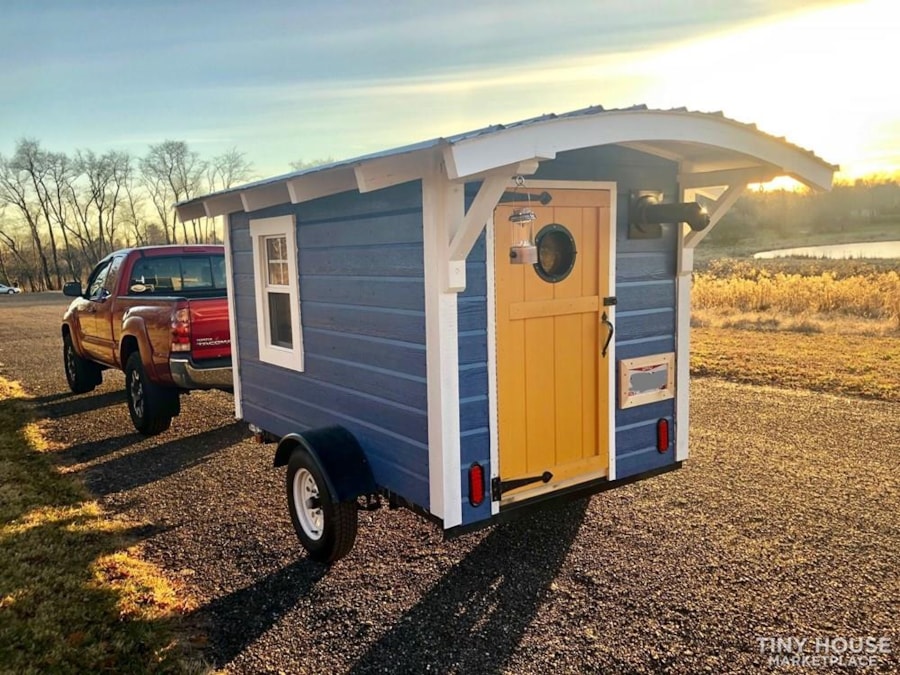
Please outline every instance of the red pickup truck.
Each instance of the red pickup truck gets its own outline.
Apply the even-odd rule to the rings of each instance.
[[[77,281],[65,284],[64,294],[75,298],[64,314],[62,328],[65,373],[70,389],[77,393],[91,391],[102,382],[102,371],[110,367],[125,371],[125,389],[131,418],[136,429],[147,436],[157,434],[169,428],[172,418],[180,413],[180,392],[193,389],[232,389],[230,328],[227,303],[224,251],[223,246],[193,246],[153,246],[115,251],[98,263],[89,277],[85,291]]]

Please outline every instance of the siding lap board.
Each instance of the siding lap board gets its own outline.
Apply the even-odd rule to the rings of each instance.
[[[424,294],[421,186],[418,181],[367,194],[348,192],[297,205],[282,205],[250,214],[238,213],[230,215],[237,328],[241,359],[242,402],[245,419],[278,436],[338,423],[355,435],[366,453],[378,484],[427,509],[429,505],[428,474]],[[249,220],[286,214],[296,216],[302,329],[306,369],[302,374],[258,361],[257,320]]]

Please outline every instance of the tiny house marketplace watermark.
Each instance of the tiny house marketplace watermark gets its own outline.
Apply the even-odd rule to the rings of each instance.
[[[768,666],[839,667],[866,667],[878,665],[892,650],[890,638],[870,636],[839,637],[779,637],[755,636],[759,652],[766,657]]]

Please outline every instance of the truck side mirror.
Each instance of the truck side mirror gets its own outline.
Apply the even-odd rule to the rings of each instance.
[[[76,281],[72,281],[64,283],[63,291],[63,295],[71,297],[81,297],[83,293],[82,288],[80,282]]]

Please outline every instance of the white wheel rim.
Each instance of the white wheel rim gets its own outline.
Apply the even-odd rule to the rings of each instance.
[[[315,541],[319,540],[322,536],[324,521],[323,512],[319,504],[319,488],[312,474],[306,468],[302,468],[294,475],[293,486],[293,499],[298,520],[306,536]]]

